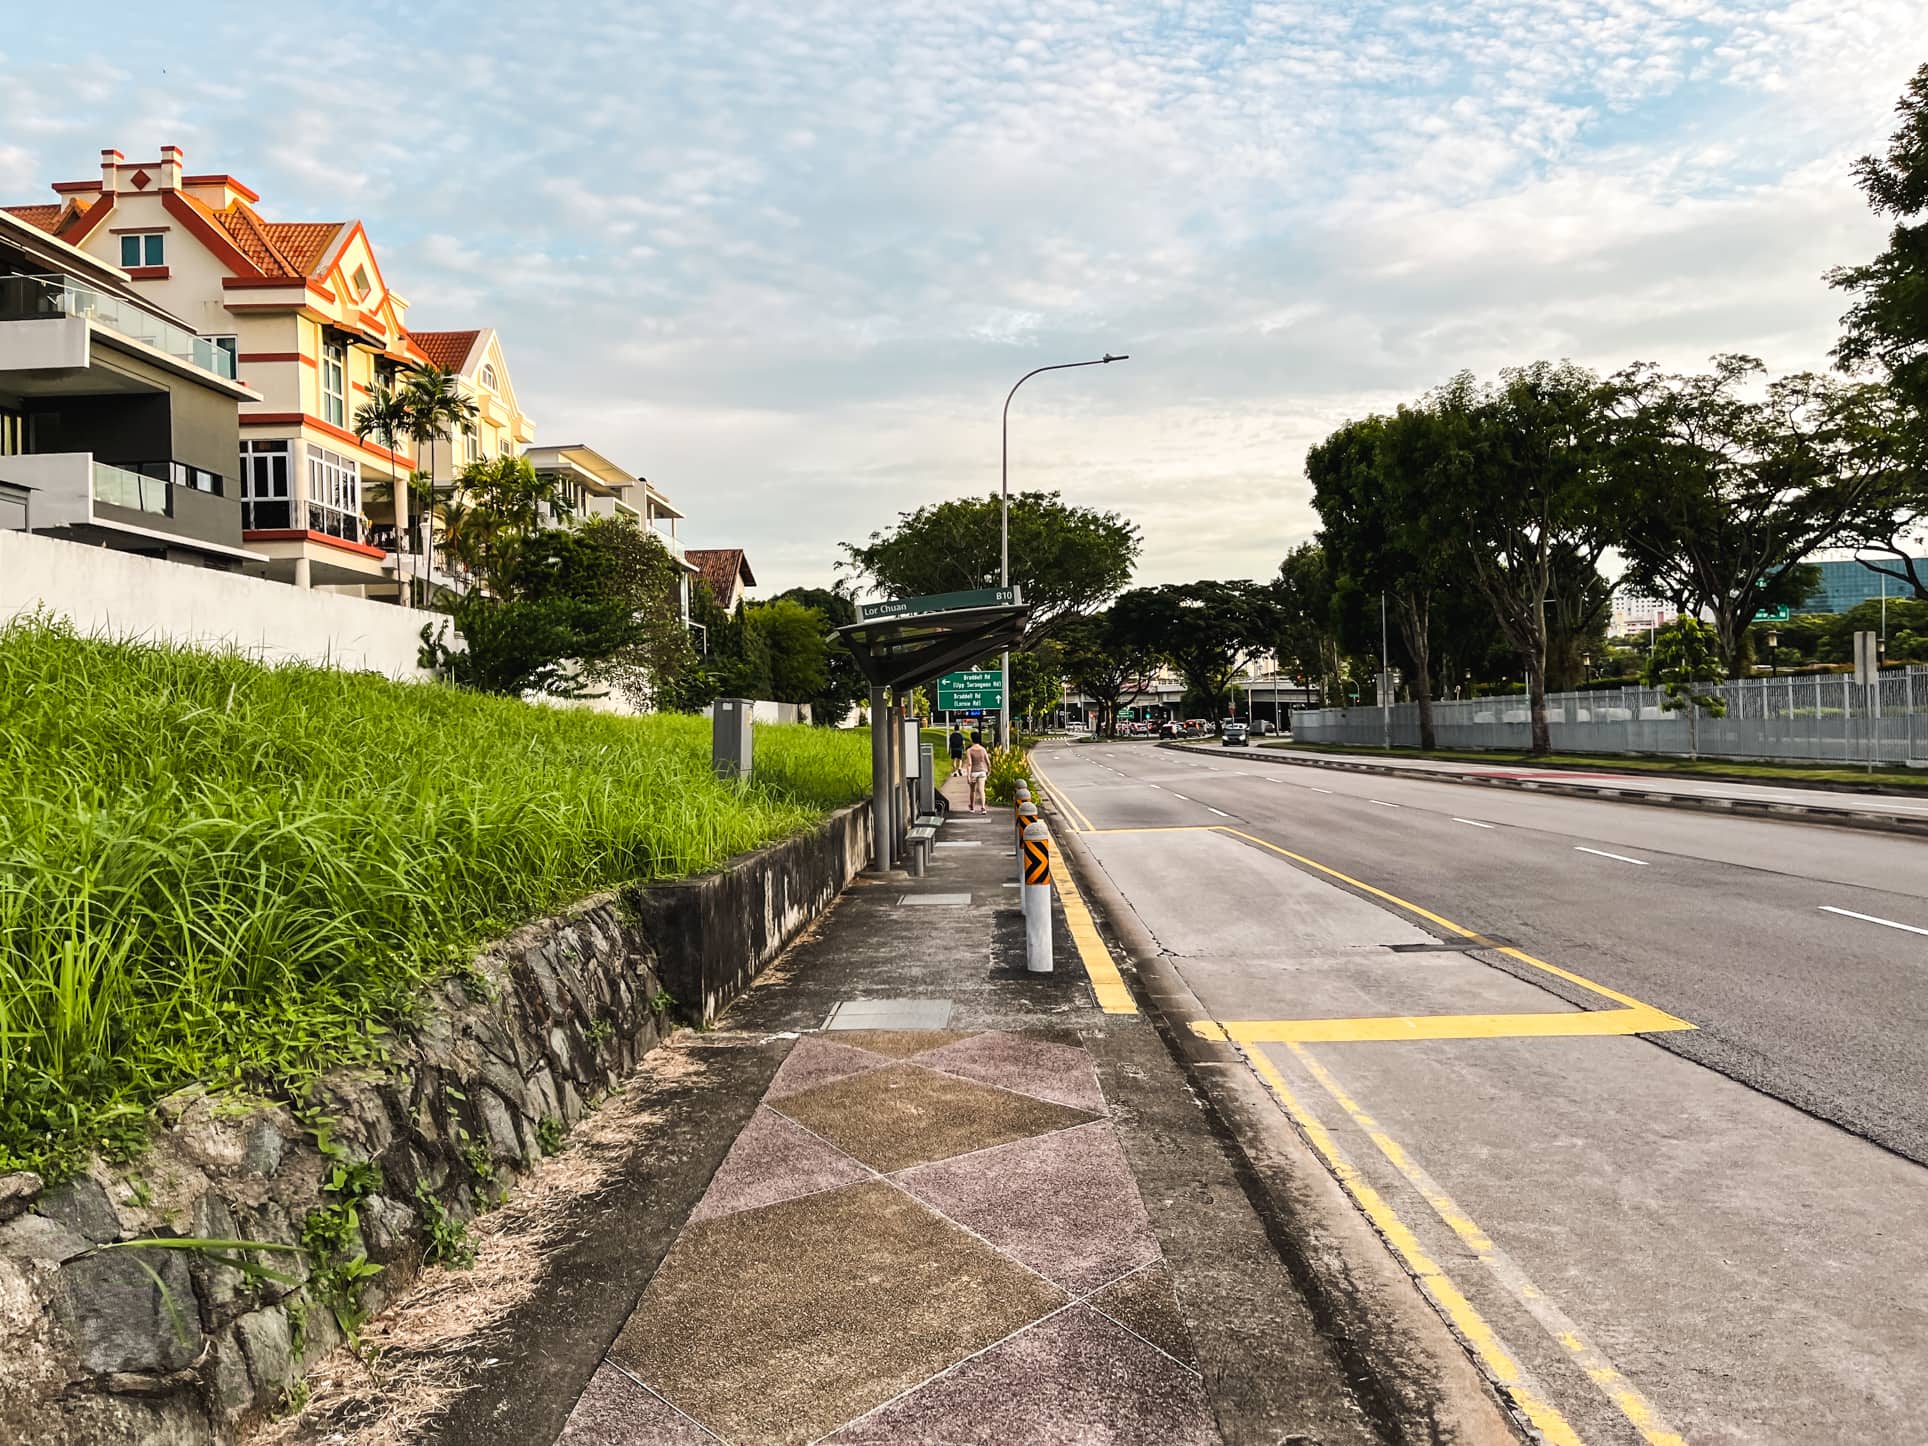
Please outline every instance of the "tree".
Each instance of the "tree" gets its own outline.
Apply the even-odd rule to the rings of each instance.
[[[1290,668],[1318,687],[1322,706],[1328,698],[1343,697],[1344,660],[1340,639],[1334,627],[1334,593],[1330,567],[1321,544],[1308,542],[1291,551],[1282,562],[1272,591],[1280,609],[1280,631],[1272,646],[1281,666]]]
[[[1488,390],[1464,373],[1433,394],[1427,404],[1437,417],[1438,463],[1429,471],[1422,523],[1429,537],[1461,562],[1527,672],[1533,753],[1551,752],[1545,700],[1548,646],[1547,607],[1557,565],[1593,567],[1616,536],[1604,482],[1609,463],[1602,384],[1592,373],[1570,364],[1541,363],[1502,372],[1499,386]]]
[[[353,422],[357,438],[365,442],[373,435],[389,453],[392,467],[402,437],[412,436],[413,416],[407,398],[384,382],[378,382],[367,400],[355,410]],[[394,503],[396,536],[398,549],[410,516],[420,516],[433,501],[431,480],[423,473],[411,471],[405,479],[381,481],[371,485],[369,492]],[[414,602],[415,584],[411,578],[409,602]]]
[[[1401,407],[1392,418],[1374,417],[1346,424],[1309,452],[1305,466],[1322,524],[1321,547],[1348,590],[1387,599],[1412,669],[1413,691],[1417,704],[1421,748],[1434,748],[1432,616],[1433,597],[1452,570],[1449,558],[1424,525],[1432,472],[1441,458],[1439,417],[1429,409]]]
[[[1705,685],[1718,682],[1723,676],[1722,657],[1715,631],[1692,617],[1683,616],[1657,632],[1653,652],[1648,664],[1646,681],[1664,690],[1663,708],[1670,711],[1689,710],[1692,733],[1691,753],[1698,756],[1697,723],[1700,709],[1705,709],[1714,717],[1725,716],[1726,704],[1719,695],[1708,691]]]
[[[1898,122],[1885,155],[1866,154],[1854,165],[1855,176],[1875,213],[1895,218],[1886,248],[1870,262],[1829,272],[1829,284],[1854,296],[1833,357],[1847,371],[1873,371],[1885,376],[1889,386],[1888,413],[1877,430],[1894,470],[1893,485],[1877,504],[1861,509],[1850,536],[1858,551],[1874,551],[1878,558],[1862,558],[1863,565],[1904,582],[1916,598],[1928,600],[1928,585],[1906,542],[1928,518],[1928,64],[1917,69],[1896,107]]]
[[[432,366],[413,368],[402,390],[401,401],[411,439],[430,446],[429,478],[433,479],[436,442],[472,432],[479,409],[473,400],[462,394],[454,374]],[[422,558],[425,598],[433,595],[434,507],[422,508],[424,531]]]
[[[792,588],[779,596],[778,601],[794,601],[812,609],[820,616],[825,637],[824,682],[816,694],[809,699],[813,723],[822,726],[837,726],[854,706],[868,696],[868,683],[857,666],[855,658],[834,630],[857,621],[855,603],[841,590],[814,588]]]
[[[1062,648],[1055,639],[1048,639],[1034,646],[1011,654],[1011,709],[1014,716],[1034,721],[1049,714],[1062,700],[1065,677]]]
[[[613,684],[647,707],[674,693],[694,662],[677,603],[680,568],[660,542],[626,518],[594,518],[579,527],[541,529],[524,538],[500,573],[496,591],[474,589],[451,600],[447,609],[466,646],[458,652],[439,639],[428,643],[432,658],[458,686],[514,696],[532,693],[563,698],[599,697]]]
[[[1092,699],[1098,710],[1097,731],[1115,738],[1118,712],[1130,705],[1149,688],[1158,665],[1156,650],[1127,634],[1117,623],[1115,610],[1072,619],[1061,628],[1057,640],[1062,650],[1064,672],[1073,687]]]
[[[748,623],[760,634],[768,654],[771,685],[770,697],[781,703],[806,704],[820,694],[827,680],[826,647],[822,614],[793,599],[780,598],[747,608]]]
[[[1218,716],[1230,699],[1232,681],[1253,658],[1266,651],[1282,630],[1283,613],[1271,587],[1247,581],[1201,581],[1188,584],[1136,589],[1121,595],[1112,609],[1121,636],[1169,661],[1186,682],[1189,696]]]
[[[1647,364],[1626,369],[1615,381],[1616,498],[1630,579],[1652,592],[1675,599],[1685,612],[1710,614],[1715,646],[1731,677],[1746,672],[1745,634],[1768,589],[1812,552],[1838,535],[1847,519],[1884,488],[1891,474],[1881,453],[1866,446],[1864,430],[1870,387],[1845,385],[1810,373],[1774,381],[1760,398],[1744,394],[1766,374],[1763,363],[1749,356],[1721,355],[1706,375],[1668,375]]]
[[[1034,645],[1071,617],[1103,606],[1128,584],[1141,541],[1137,527],[1116,514],[1063,504],[1057,493],[1026,492],[1012,496],[1010,506],[1010,577],[1032,610],[1021,646]],[[1000,502],[995,497],[954,499],[900,514],[896,528],[873,534],[867,544],[843,544],[849,567],[887,596],[906,597],[996,587],[1000,576]]]
[[[445,525],[444,547],[449,556],[486,590],[497,591],[506,586],[506,574],[512,569],[521,543],[542,528],[545,511],[560,515],[569,511],[561,481],[554,476],[539,473],[526,458],[505,456],[471,462],[461,471],[455,491],[443,509]]]

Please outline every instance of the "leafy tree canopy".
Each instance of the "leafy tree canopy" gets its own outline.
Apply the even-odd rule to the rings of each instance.
[[[1010,504],[1010,576],[1033,611],[1024,640],[1026,647],[1048,635],[1067,617],[1099,608],[1126,587],[1141,544],[1138,527],[1117,514],[1064,504],[1057,493],[1027,492],[1013,495]],[[1000,503],[997,497],[953,499],[901,514],[896,528],[873,534],[867,544],[844,544],[849,567],[889,597],[906,597],[996,587],[1000,576]]]
[[[1198,701],[1217,710],[1230,697],[1232,679],[1255,657],[1269,649],[1280,634],[1284,615],[1271,586],[1247,581],[1207,581],[1139,589],[1121,595],[1112,611],[1121,636],[1171,662]]]

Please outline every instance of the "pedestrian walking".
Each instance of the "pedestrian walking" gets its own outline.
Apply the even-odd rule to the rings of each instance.
[[[952,767],[951,776],[956,777],[964,771],[964,763],[967,741],[961,728],[954,725],[948,737],[948,749]]]
[[[969,787],[969,811],[976,813],[987,813],[985,790],[990,764],[990,754],[983,744],[981,732],[972,731],[971,742],[965,756]]]

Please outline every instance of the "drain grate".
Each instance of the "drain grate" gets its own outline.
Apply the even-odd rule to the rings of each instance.
[[[1481,940],[1466,940],[1458,942],[1438,941],[1381,946],[1390,952],[1402,954],[1446,953],[1466,953],[1479,950],[1512,947],[1510,941],[1494,936],[1488,936]]]

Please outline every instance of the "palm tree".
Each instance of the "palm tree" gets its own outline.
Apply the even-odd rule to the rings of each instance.
[[[434,472],[435,444],[457,433],[467,434],[473,432],[478,409],[475,402],[461,392],[456,376],[433,365],[412,370],[400,398],[407,417],[407,432],[419,444],[429,444],[431,488]],[[434,507],[424,508],[425,538],[423,549],[427,574],[424,597],[432,599]]]
[[[366,402],[357,408],[354,417],[354,432],[365,443],[371,435],[377,438],[389,454],[391,468],[397,466],[396,456],[401,438],[412,435],[413,418],[407,395],[390,387],[387,383],[378,381]],[[395,479],[370,486],[369,493],[383,495],[395,502],[396,551],[400,551],[405,526],[404,517],[412,510],[417,498],[413,476],[405,480]],[[414,601],[414,590],[411,584],[409,600]]]

